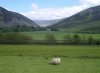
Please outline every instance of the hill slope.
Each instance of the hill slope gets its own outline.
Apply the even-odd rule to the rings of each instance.
[[[89,31],[87,30],[91,31],[95,31],[94,30],[98,31],[99,30],[95,28],[100,28],[100,6],[94,6],[96,7],[92,7],[82,11],[68,18],[63,19],[63,20],[53,25],[49,26],[49,28],[55,28],[53,27],[60,29],[61,30],[62,29],[68,31]]]
[[[42,27],[44,27],[52,25],[60,21],[60,19],[56,19],[58,20],[35,20],[33,21]]]
[[[29,26],[38,27],[38,25],[34,22],[26,17],[20,14],[15,12],[9,11],[1,7],[0,8],[0,27],[11,27],[17,25],[22,25]]]

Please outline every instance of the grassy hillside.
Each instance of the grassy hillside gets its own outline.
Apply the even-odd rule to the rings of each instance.
[[[92,7],[82,11],[68,18],[66,18],[59,22],[55,24],[48,27],[49,28],[58,28],[59,30],[63,30],[62,29],[66,31],[72,32],[76,32],[79,31],[82,32],[80,30],[84,30],[85,32],[85,29],[91,29],[91,30],[87,32],[91,32],[100,33],[99,30],[96,29],[96,27],[100,27],[100,6],[94,6],[96,7]],[[94,26],[95,28],[92,30],[92,29]],[[93,30],[98,30],[96,32]]]

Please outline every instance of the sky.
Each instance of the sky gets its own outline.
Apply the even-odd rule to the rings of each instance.
[[[100,0],[0,0],[0,6],[5,8],[11,11],[16,12],[22,14],[27,17],[33,20],[48,20],[59,19],[69,17],[81,11],[90,7],[91,7],[95,6],[100,5]]]

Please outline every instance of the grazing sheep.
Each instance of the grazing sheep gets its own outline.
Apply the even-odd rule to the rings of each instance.
[[[57,65],[60,64],[61,60],[58,56],[57,58],[53,58],[50,63],[53,65]]]

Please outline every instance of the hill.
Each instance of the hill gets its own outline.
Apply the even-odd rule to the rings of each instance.
[[[92,7],[82,11],[70,17],[66,18],[59,22],[53,25],[49,26],[49,28],[59,28],[57,29],[71,32],[72,31],[73,32],[77,31],[86,32],[93,32],[91,31],[95,32],[99,32],[100,33],[99,29],[100,31],[100,6],[94,6],[96,7]]]
[[[58,20],[33,20],[33,21],[42,27],[44,27],[52,25],[60,21],[60,19],[56,19]]]
[[[9,11],[1,7],[0,8],[0,28],[5,27],[14,27],[12,26],[20,25],[21,26],[22,25],[27,26],[38,27],[38,25],[34,22],[28,18],[20,14],[15,12]]]

